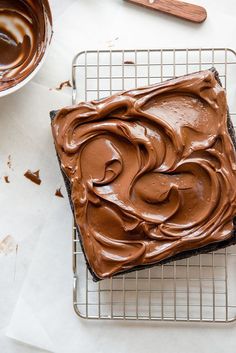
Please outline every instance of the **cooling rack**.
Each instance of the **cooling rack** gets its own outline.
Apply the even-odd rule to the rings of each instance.
[[[73,226],[73,260],[74,282],[73,298],[75,311],[80,317],[88,319],[169,321],[206,322],[231,322],[236,320],[236,245],[216,252],[201,255],[140,271],[114,277],[97,283],[93,282],[84,260],[75,226]],[[72,79],[73,83],[72,96],[73,104],[83,100],[101,99],[116,92],[163,81],[178,76],[208,68],[213,66],[218,70],[222,84],[227,90],[231,118],[236,126],[236,113],[234,109],[236,105],[236,51],[225,48],[185,49],[119,50],[84,51],[80,53],[74,58],[72,70]]]

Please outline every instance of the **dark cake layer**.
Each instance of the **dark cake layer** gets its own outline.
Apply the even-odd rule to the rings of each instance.
[[[207,70],[144,88],[136,89],[112,96],[100,101],[81,104],[58,111],[52,122],[52,128],[57,152],[66,183],[86,260],[95,280],[105,278],[118,273],[123,273],[190,256],[202,252],[206,252],[230,245],[236,241],[233,220],[236,213],[235,170],[235,151],[230,134],[233,138],[233,130],[227,115],[226,95],[219,82],[216,71]]]

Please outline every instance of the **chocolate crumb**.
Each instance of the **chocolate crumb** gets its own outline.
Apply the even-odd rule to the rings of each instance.
[[[4,176],[4,179],[6,183],[10,183],[9,178],[8,176]]]
[[[59,189],[56,189],[55,196],[59,197],[64,198],[64,197],[61,191],[61,188],[57,188]]]
[[[38,185],[42,184],[41,183],[41,180],[39,174],[40,170],[38,170],[35,172],[33,172],[29,170],[27,170],[24,174],[25,177],[34,183]]]
[[[70,81],[68,79],[67,81],[61,82],[59,86],[55,88],[57,90],[61,90],[65,88],[66,87],[72,87],[72,85]]]
[[[7,165],[9,169],[12,169],[12,162],[11,155],[8,156]]]
[[[123,62],[125,63],[123,64],[128,65],[135,65],[135,63],[133,61],[129,60]]]

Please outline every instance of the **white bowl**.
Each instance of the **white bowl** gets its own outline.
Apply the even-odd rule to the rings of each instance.
[[[45,9],[45,23],[47,35],[46,43],[45,44],[45,49],[43,54],[40,60],[33,70],[29,74],[29,75],[25,77],[22,81],[18,82],[13,86],[7,89],[0,91],[0,98],[10,94],[18,90],[28,83],[35,76],[42,66],[45,61],[51,42],[53,32],[52,27],[52,25],[47,15]]]

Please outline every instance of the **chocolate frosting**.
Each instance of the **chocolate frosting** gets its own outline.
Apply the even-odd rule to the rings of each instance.
[[[236,212],[236,159],[234,147],[227,129],[227,110],[226,95],[212,71],[207,70],[144,88],[136,89],[112,96],[100,101],[96,101],[62,109],[51,123],[57,152],[64,172],[71,184],[71,194],[76,222],[79,226],[86,257],[93,272],[100,279],[137,267],[154,264],[180,253],[225,240],[231,237],[234,226],[233,219]]]
[[[46,48],[48,42],[51,38],[51,30],[50,30],[52,23],[50,8],[47,0],[0,0],[0,91],[5,90],[15,85],[25,79],[35,68],[41,60]]]

